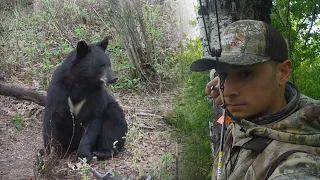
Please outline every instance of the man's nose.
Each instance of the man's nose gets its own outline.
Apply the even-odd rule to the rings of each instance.
[[[238,82],[236,82],[236,80],[231,77],[226,77],[224,80],[223,85],[224,83],[223,95],[226,97],[236,96],[240,94],[239,93],[240,88],[238,84]]]

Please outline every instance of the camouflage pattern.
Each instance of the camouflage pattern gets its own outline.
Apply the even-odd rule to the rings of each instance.
[[[248,65],[266,61],[270,59],[270,58],[266,51],[267,47],[267,43],[266,38],[267,32],[266,23],[261,21],[249,20],[244,21],[238,21],[227,27],[225,31],[222,34],[221,44],[222,46],[222,53],[220,59],[219,57],[220,62],[236,65]]]
[[[281,111],[265,117],[276,120],[272,123],[258,125],[250,121],[243,119],[239,120],[235,120],[227,126],[225,144],[225,165],[223,171],[224,176],[223,179],[234,180],[243,179],[248,180],[261,179],[265,179],[267,173],[270,167],[281,154],[291,150],[301,150],[309,153],[295,152],[280,163],[272,174],[269,179],[275,180],[282,179],[320,179],[320,101],[312,99],[306,96],[302,95],[295,97],[299,99],[291,99],[293,102],[297,100],[294,106],[288,102],[289,107],[285,107],[286,112],[293,112],[287,109],[295,109],[294,113],[286,114],[281,114],[282,120],[279,121],[279,116],[277,116]],[[269,145],[260,154],[249,149],[241,148],[241,150],[231,156],[232,147],[253,136],[264,137],[273,139]],[[299,90],[295,86],[291,86],[289,82],[286,88],[295,90],[298,94]],[[217,157],[215,159],[213,170],[216,175]],[[216,177],[211,178],[215,179]]]
[[[302,179],[309,180],[315,180],[315,179],[319,180],[320,164],[320,157],[305,153],[295,153],[288,157],[286,161],[278,166],[278,167],[270,177],[269,179],[276,180],[291,180],[295,179],[304,180]]]
[[[287,48],[285,40],[279,32],[273,28],[268,24],[264,22],[255,20],[241,20],[233,23],[226,27],[221,36],[221,44],[222,50],[221,57],[219,57],[219,62],[235,65],[250,65],[263,62],[272,59],[277,61],[282,62],[288,58],[287,53]],[[208,56],[199,59],[192,63],[190,67],[192,71],[203,71],[217,68],[216,67],[216,58]]]

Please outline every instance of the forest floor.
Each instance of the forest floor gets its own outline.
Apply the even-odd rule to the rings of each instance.
[[[172,102],[174,95],[166,93],[155,96],[150,94],[139,94],[130,92],[125,94],[112,93],[120,102],[126,114],[126,118],[129,125],[129,131],[127,140],[124,151],[114,158],[103,161],[94,161],[90,164],[102,174],[112,169],[130,179],[134,179],[148,175],[158,176],[156,171],[164,168],[163,163],[164,159],[168,154],[171,158],[175,155],[175,144],[170,132],[170,127],[162,116],[163,112],[170,111]],[[43,146],[42,135],[42,121],[44,108],[31,102],[18,100],[10,97],[0,96],[0,152],[1,156],[0,165],[0,179],[34,179],[45,176],[39,176],[36,164],[36,155]],[[80,171],[72,169],[73,159],[67,157],[58,161],[55,167],[50,172],[45,175],[46,179],[78,179],[84,176]],[[17,120],[17,114],[22,115],[22,127],[19,131],[15,126],[19,123]],[[88,177],[91,177],[89,172]],[[170,162],[173,163],[172,158]]]

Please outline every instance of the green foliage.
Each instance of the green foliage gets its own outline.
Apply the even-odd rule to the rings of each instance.
[[[146,26],[146,31],[151,41],[163,41],[163,33],[161,29],[157,28],[158,19],[159,17],[160,5],[154,5],[144,4],[143,10],[143,14],[144,22]]]
[[[86,6],[82,6],[73,2],[53,3],[53,0],[45,0],[45,8],[37,11],[26,11],[17,7],[10,13],[12,14],[6,16],[5,20],[11,20],[6,22],[6,29],[11,32],[3,39],[8,42],[6,61],[6,66],[16,66],[15,71],[23,72],[16,75],[26,80],[39,80],[42,88],[46,89],[50,81],[53,70],[55,68],[62,62],[65,57],[74,47],[78,40],[85,40],[89,42],[96,42],[107,36],[100,32],[110,32],[106,25],[98,26],[93,25],[89,26],[85,25],[83,19],[86,19],[86,23],[89,24],[96,21],[97,17],[90,16]]]
[[[88,36],[89,32],[88,31],[84,25],[79,25],[77,26],[76,26],[74,30],[74,34],[76,35],[78,39],[84,39]]]
[[[24,128],[23,116],[20,114],[18,113],[13,116],[13,121],[16,128],[16,129],[21,130]]]
[[[191,26],[196,26],[197,25],[197,21],[195,20],[190,20],[189,23]]]
[[[111,85],[111,88],[118,89],[122,89],[126,90],[127,89],[139,90],[141,87],[141,86],[139,78],[129,78],[124,76],[120,76],[118,79],[118,80],[115,84]]]
[[[164,53],[164,50],[159,48],[164,44],[164,37],[163,30],[158,27],[159,23],[159,14],[161,9],[159,4],[149,4],[145,2],[142,7],[142,15],[141,17],[144,22],[140,25],[145,27],[138,30],[143,31],[144,28],[146,32],[140,32],[143,33],[136,36],[143,36],[142,38],[145,43],[141,42],[144,49],[142,49],[142,54],[138,55],[143,63],[137,64],[136,62],[129,59],[127,53],[128,55],[127,48],[131,55],[137,53],[135,49],[130,46],[124,44],[121,37],[120,40],[116,41],[109,45],[110,52],[113,68],[119,75],[118,81],[110,87],[117,89],[129,89],[138,90],[142,88],[141,79],[139,73],[144,67],[142,64],[147,64],[151,65],[151,67],[156,69],[156,71],[161,73],[167,69],[163,67],[163,63],[167,57],[166,58],[167,53]],[[150,58],[145,59],[144,55],[149,53],[151,54]],[[123,32],[117,32],[121,35],[130,36],[127,34],[123,34]],[[136,37],[134,37],[135,41],[141,41]],[[122,25],[122,26],[126,24],[125,21]],[[134,17],[138,19],[140,16]],[[137,51],[140,51],[139,47]],[[138,11],[134,13],[141,12]],[[138,42],[134,42],[134,44]]]
[[[110,54],[109,54],[111,58],[113,64],[123,63],[127,57],[126,58],[126,54],[124,50],[121,46],[120,42],[113,42],[109,44],[108,47],[110,50]]]
[[[157,53],[156,50],[162,43],[163,39],[163,34],[160,27],[158,29],[159,23],[159,12],[161,12],[160,6],[156,3],[151,5],[146,1],[135,1],[125,0],[121,1],[113,0],[109,0],[104,12],[105,20],[114,30],[116,35],[124,48],[126,52],[128,61],[135,67],[135,73],[128,78],[139,78],[140,80],[145,82],[149,80],[153,80],[155,73],[154,62],[154,58],[153,56]]]
[[[125,50],[121,47],[120,42],[116,41],[109,44],[110,56],[113,70],[118,73],[118,81],[114,84],[111,85],[110,84],[111,88],[118,89],[132,89],[137,90],[141,88],[140,80],[139,78],[135,78],[134,75],[136,71],[135,67],[128,61]]]
[[[90,173],[89,168],[90,168],[88,164],[87,163],[87,159],[85,158],[83,158],[83,162],[84,161],[81,165],[80,167],[80,171],[81,179],[84,180],[88,180],[90,179],[88,174]]]
[[[180,163],[181,161],[180,179],[209,179],[211,174],[212,161],[211,154],[209,136],[208,121],[211,121],[212,117],[212,109],[210,104],[207,100],[204,90],[205,86],[209,80],[208,72],[201,73],[191,72],[189,68],[190,64],[196,59],[202,57],[202,51],[200,38],[195,40],[188,40],[187,49],[182,51],[181,53],[177,55],[177,69],[180,70],[177,75],[181,80],[179,83],[180,90],[179,95],[176,99],[175,107],[170,119],[171,123],[177,128],[182,139],[183,148]]]
[[[319,4],[316,4],[314,0],[290,0],[290,4],[287,0],[275,0],[271,16],[273,26],[280,30],[289,43],[291,48],[291,59],[293,64],[292,71],[292,81],[299,86],[301,92],[313,98],[320,99],[320,79],[318,78],[320,74],[320,31]]]
[[[152,174],[153,179],[171,180],[174,179],[173,173],[174,173],[173,169],[176,162],[175,163],[175,158],[173,155],[164,153],[166,154],[163,154],[160,160],[153,165],[159,167],[157,168],[152,170],[152,173],[149,174]]]

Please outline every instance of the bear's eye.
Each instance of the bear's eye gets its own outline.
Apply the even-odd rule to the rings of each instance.
[[[106,64],[101,64],[101,68],[105,68]]]

